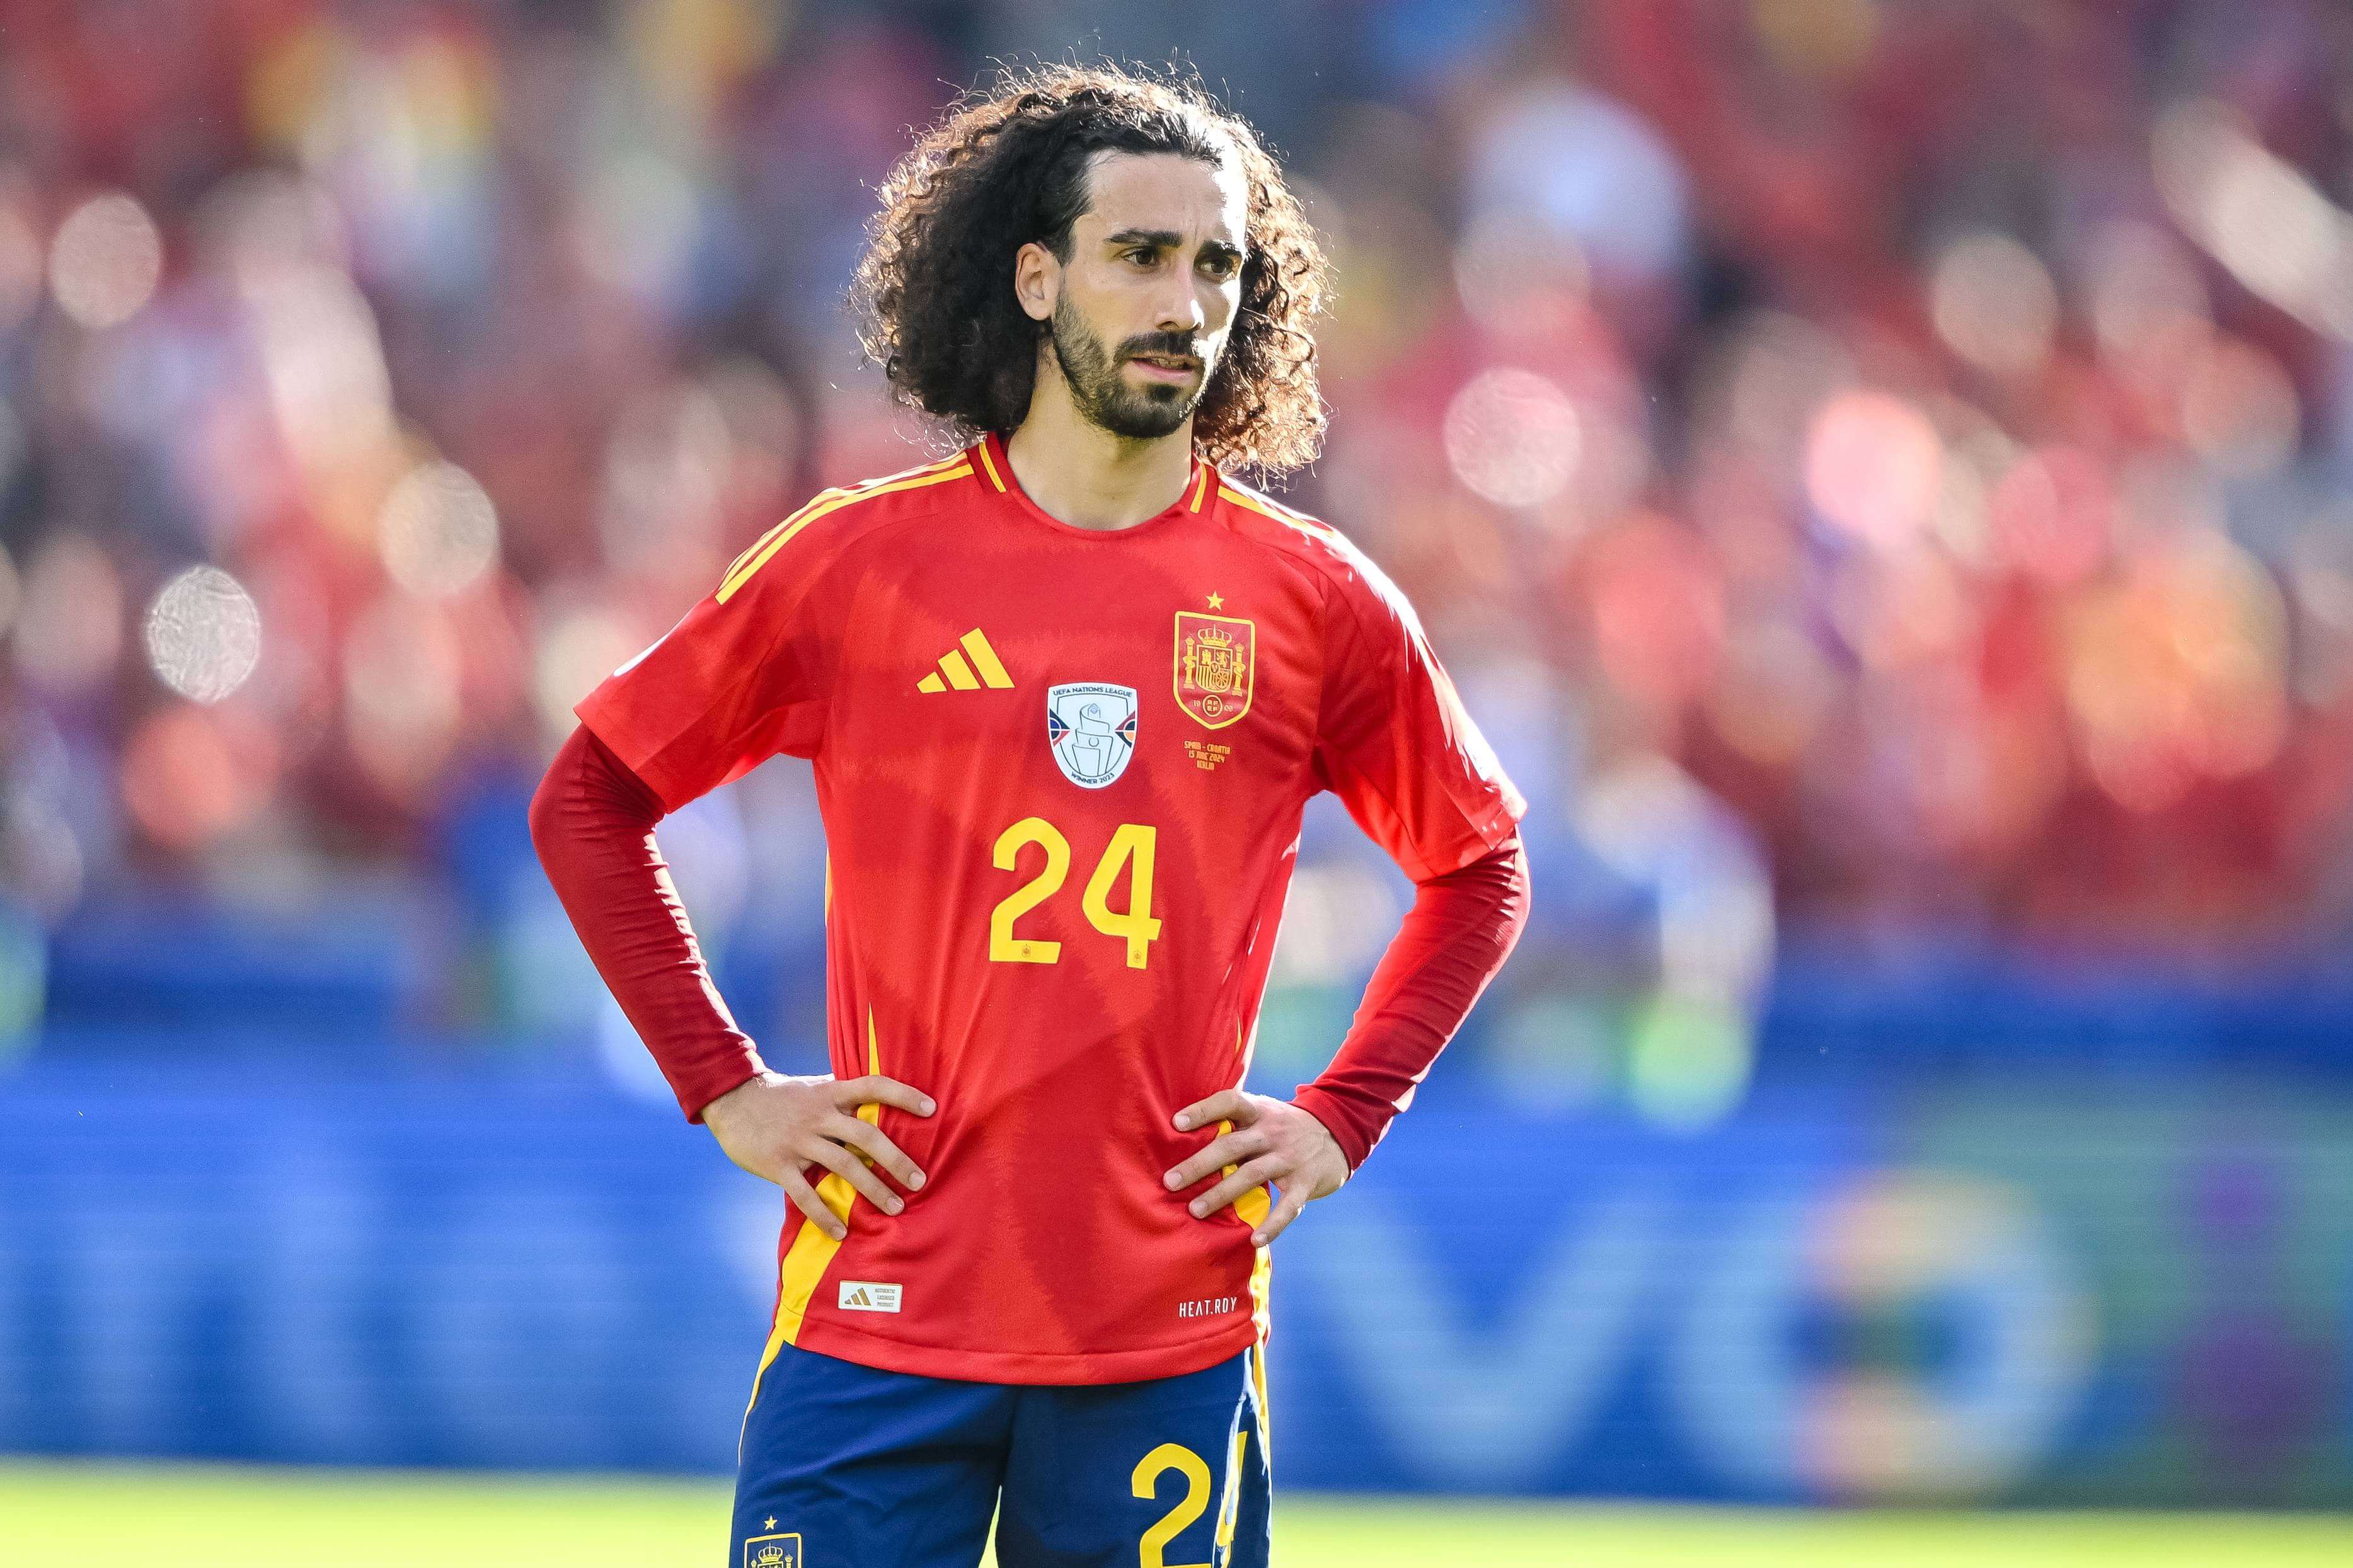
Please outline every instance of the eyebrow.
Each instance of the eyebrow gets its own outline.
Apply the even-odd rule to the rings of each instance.
[[[1183,237],[1177,231],[1162,229],[1149,230],[1130,227],[1106,236],[1104,244],[1121,247],[1139,246],[1155,249],[1170,249],[1181,245]],[[1231,258],[1239,261],[1244,254],[1239,247],[1222,240],[1211,239],[1204,243],[1203,249],[1208,252]]]

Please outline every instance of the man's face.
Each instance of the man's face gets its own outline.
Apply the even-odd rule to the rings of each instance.
[[[1080,414],[1106,431],[1130,439],[1155,439],[1175,433],[1193,413],[1217,368],[1240,296],[1247,195],[1240,174],[1173,154],[1097,154],[1090,174],[1091,205],[1072,225],[1071,250],[1050,315],[1050,344]]]

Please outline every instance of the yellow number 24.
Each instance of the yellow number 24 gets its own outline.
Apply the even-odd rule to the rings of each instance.
[[[1081,907],[1094,930],[1125,941],[1127,966],[1140,970],[1147,965],[1149,944],[1159,937],[1162,921],[1151,914],[1157,829],[1146,825],[1119,824],[1087,884]],[[989,956],[995,962],[1048,963],[1060,962],[1060,942],[1016,937],[1013,922],[1059,890],[1068,875],[1072,853],[1064,835],[1042,817],[1030,816],[1012,824],[996,839],[992,862],[999,870],[1018,871],[1021,849],[1035,843],[1045,850],[1045,863],[1036,875],[1000,900],[991,913]],[[1113,910],[1109,902],[1113,889],[1124,868],[1129,872],[1130,892],[1125,910]]]

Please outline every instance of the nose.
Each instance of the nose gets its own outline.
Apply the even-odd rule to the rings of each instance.
[[[1206,316],[1197,289],[1186,279],[1161,301],[1157,330],[1165,332],[1196,334],[1206,323]]]

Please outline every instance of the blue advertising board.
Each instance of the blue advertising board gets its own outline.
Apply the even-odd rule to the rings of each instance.
[[[1866,1093],[1829,1084],[1765,1100],[1714,1131],[1675,1135],[1603,1119],[1440,1104],[1406,1117],[1358,1178],[1277,1243],[1271,1376],[1277,1470],[1287,1486],[1746,1500],[1914,1500],[2348,1505],[2353,1494],[2353,1100],[2242,1085],[2094,1086],[2060,1081]],[[778,1194],[738,1172],[672,1112],[593,1086],[480,1074],[291,1085],[210,1056],[202,1079],[67,1058],[30,1063],[0,1089],[0,1451],[375,1464],[726,1470],[771,1299]]]

